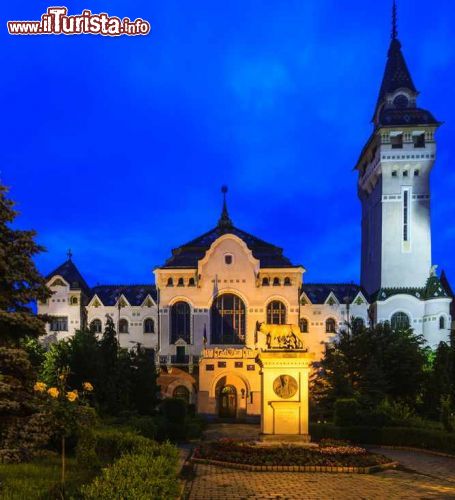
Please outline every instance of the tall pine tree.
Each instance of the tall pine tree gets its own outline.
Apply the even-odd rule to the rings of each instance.
[[[25,336],[37,337],[45,332],[43,319],[34,315],[31,307],[32,303],[38,300],[43,301],[50,297],[50,292],[45,283],[45,278],[40,275],[33,261],[33,257],[43,251],[43,247],[37,244],[34,239],[36,235],[35,231],[15,229],[12,224],[18,214],[14,209],[14,202],[7,198],[7,188],[0,184],[0,345],[16,344]]]

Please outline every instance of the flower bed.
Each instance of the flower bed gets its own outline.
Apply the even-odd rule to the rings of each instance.
[[[252,442],[223,439],[214,442],[204,443],[195,450],[193,457],[197,461],[201,460],[256,466],[282,466],[287,467],[292,466],[334,468],[365,468],[381,466],[390,463],[390,459],[380,455],[370,453],[366,450],[357,446],[352,446],[346,443],[340,442],[321,443],[320,447],[310,448],[295,445],[265,446],[258,445]]]

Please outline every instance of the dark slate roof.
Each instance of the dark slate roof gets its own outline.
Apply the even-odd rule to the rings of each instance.
[[[401,50],[401,44],[398,39],[393,38],[389,48],[387,62],[375,109],[375,119],[378,110],[388,94],[394,93],[397,89],[404,88],[415,94],[418,94]],[[429,111],[414,107],[409,107],[400,109],[383,109],[377,118],[376,123],[376,127],[383,126],[399,126],[414,125],[435,124],[439,123]]]
[[[380,126],[395,126],[418,125],[423,125],[440,124],[429,111],[418,108],[413,108],[397,109],[393,108],[391,109],[383,109],[379,115],[377,125]]]
[[[162,268],[196,268],[199,260],[203,258],[214,241],[224,234],[234,234],[244,241],[248,247],[252,252],[254,257],[258,259],[262,268],[287,267],[295,267],[288,258],[284,256],[282,248],[277,247],[233,226],[232,223],[228,224],[224,224],[219,223],[214,229],[179,247],[172,250],[172,256],[165,263]]]
[[[331,292],[332,292],[340,303],[345,303],[346,297],[349,297],[351,303],[356,297],[360,290],[368,301],[368,297],[359,285],[353,284],[310,284],[303,284],[301,291],[305,293],[313,305],[314,304],[324,304]]]
[[[71,289],[78,290],[82,290],[88,296],[90,292],[90,288],[82,276],[74,263],[71,259],[69,259],[53,271],[47,275],[47,280],[49,280],[54,276],[58,275],[63,277],[69,284]]]
[[[401,44],[398,39],[394,38],[391,42],[388,52],[388,57],[383,78],[378,97],[376,109],[379,106],[387,94],[392,93],[401,88],[406,88],[416,93],[417,92],[403,55],[401,49]]]
[[[91,300],[96,294],[105,306],[112,306],[116,304],[119,297],[123,295],[132,306],[138,306],[142,304],[147,296],[150,295],[155,302],[157,299],[157,294],[155,285],[99,285],[92,288],[91,293]]]

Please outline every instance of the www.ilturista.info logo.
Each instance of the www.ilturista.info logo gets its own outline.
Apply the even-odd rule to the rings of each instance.
[[[111,17],[106,13],[92,14],[91,10],[84,10],[81,14],[68,16],[68,8],[61,6],[48,7],[46,14],[42,14],[40,21],[7,21],[9,35],[35,35],[58,34],[74,35],[77,34],[91,34],[107,36],[117,36],[126,35],[130,36],[145,35],[149,35],[151,28],[150,23],[144,19],[138,18],[133,21],[127,17],[121,19],[115,16]]]

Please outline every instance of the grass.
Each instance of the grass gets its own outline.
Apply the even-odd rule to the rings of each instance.
[[[16,500],[61,499],[60,478],[61,471],[60,466],[61,464],[59,455],[49,455],[44,457],[38,458],[31,462],[18,464],[0,464],[0,498],[3,500]],[[96,470],[83,468],[77,463],[75,458],[67,458],[67,468],[65,488],[66,498],[78,498],[78,491],[81,485],[89,482],[94,478],[98,471]]]

